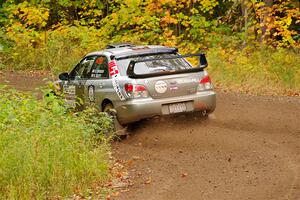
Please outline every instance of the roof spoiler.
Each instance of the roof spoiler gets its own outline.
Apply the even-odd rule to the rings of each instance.
[[[131,60],[127,69],[127,75],[131,78],[145,78],[159,76],[164,75],[177,74],[182,73],[197,72],[201,71],[208,66],[208,63],[206,57],[204,53],[197,53],[199,54],[195,54],[177,55],[166,58],[155,58],[147,59]],[[135,74],[134,72],[134,68],[136,63],[147,62],[159,60],[169,60],[179,58],[186,58],[188,57],[199,57],[199,66],[190,69],[173,71],[162,72],[147,74]]]
[[[130,43],[115,43],[113,44],[108,44],[106,48],[109,49],[117,48],[126,47],[132,47],[136,46]]]
[[[175,54],[179,51],[178,50],[177,48],[167,48],[163,47],[161,48],[157,48],[153,49],[147,48],[141,49],[141,51],[133,51],[129,53],[123,53],[116,55],[112,55],[111,58],[112,59],[120,60],[125,59],[135,58],[143,56],[159,55],[164,54]]]

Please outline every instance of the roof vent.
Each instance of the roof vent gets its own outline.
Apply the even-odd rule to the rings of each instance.
[[[115,43],[113,44],[108,44],[106,48],[109,49],[116,48],[129,47],[133,47],[135,46],[129,43]]]

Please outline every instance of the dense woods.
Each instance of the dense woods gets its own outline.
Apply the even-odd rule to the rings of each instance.
[[[41,38],[34,38],[38,32],[43,32],[49,30],[56,30],[65,26],[82,26],[90,28],[92,27],[100,31],[99,36],[107,38],[113,38],[117,36],[128,36],[127,40],[131,40],[133,35],[135,40],[156,43],[165,43],[175,45],[180,42],[188,40],[191,41],[202,42],[204,46],[212,46],[225,40],[224,36],[233,36],[245,43],[258,41],[275,46],[295,47],[299,47],[299,1],[291,0],[266,0],[262,1],[254,0],[230,0],[226,1],[208,0],[180,0],[178,1],[166,0],[159,1],[155,0],[144,0],[108,1],[90,0],[86,1],[78,0],[73,1],[67,0],[48,0],[14,1],[10,0],[2,3],[1,14],[1,18],[2,32],[21,32],[26,30],[30,32],[31,39],[43,39]],[[41,41],[34,41],[38,44]]]
[[[88,51],[104,48],[108,43],[117,42],[129,42],[137,44],[159,44],[178,47],[182,53],[191,52],[207,52],[209,59],[211,72],[215,74],[215,83],[228,87],[234,85],[249,87],[253,87],[252,82],[257,83],[263,79],[264,83],[256,85],[255,89],[267,85],[273,88],[288,91],[299,91],[300,84],[299,55],[300,30],[299,1],[294,0],[175,0],[114,0],[85,0],[33,0],[29,1],[17,0],[8,0],[1,3],[0,16],[1,30],[0,28],[1,56],[0,68],[4,69],[25,70],[29,69],[48,70],[56,73],[63,70],[68,70]],[[265,90],[270,91],[270,87]]]

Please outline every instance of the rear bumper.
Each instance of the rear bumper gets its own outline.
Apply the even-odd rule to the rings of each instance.
[[[194,94],[185,96],[159,99],[154,99],[150,98],[144,99],[136,99],[123,102],[116,106],[117,113],[119,121],[123,124],[127,124],[133,122],[146,118],[162,115],[166,115],[170,114],[167,103],[168,104],[183,102],[186,102],[187,112],[198,111],[206,110],[209,113],[214,112],[216,105],[216,93],[213,91],[205,91]]]

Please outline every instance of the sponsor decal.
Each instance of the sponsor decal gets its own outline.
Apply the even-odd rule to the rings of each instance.
[[[111,60],[113,61],[110,61],[108,65],[109,67],[109,73],[112,78],[112,81],[113,87],[121,101],[124,101],[125,99],[125,98],[122,92],[118,79],[118,77],[120,77],[119,71],[117,67],[117,64],[115,60]]]
[[[102,69],[94,69],[93,68],[92,73],[99,74],[105,73],[104,72],[104,70]]]
[[[90,101],[91,102],[95,102],[95,87],[93,85],[89,85],[91,86],[88,86],[88,97]]]
[[[161,94],[166,92],[167,90],[167,86],[166,82],[162,81],[157,81],[155,84],[155,88],[156,92]]]
[[[98,57],[96,60],[96,64],[103,64],[104,62],[104,57]]]
[[[171,81],[170,84],[170,88],[169,86],[170,91],[177,90],[178,89],[178,85],[176,81]]]
[[[73,96],[71,97],[75,96],[75,89],[76,89],[75,85],[71,85],[65,84],[63,86],[63,90],[66,95],[69,96]]]
[[[171,85],[170,88],[171,91],[179,89],[178,88],[178,86],[176,85]]]
[[[105,72],[103,69],[93,69],[92,72],[91,77],[94,78],[101,78],[102,76]]]
[[[76,89],[75,85],[68,85],[68,82],[67,81],[63,83],[63,92],[64,92],[67,103],[72,107],[75,107],[76,105],[76,100],[75,102],[76,96]]]

